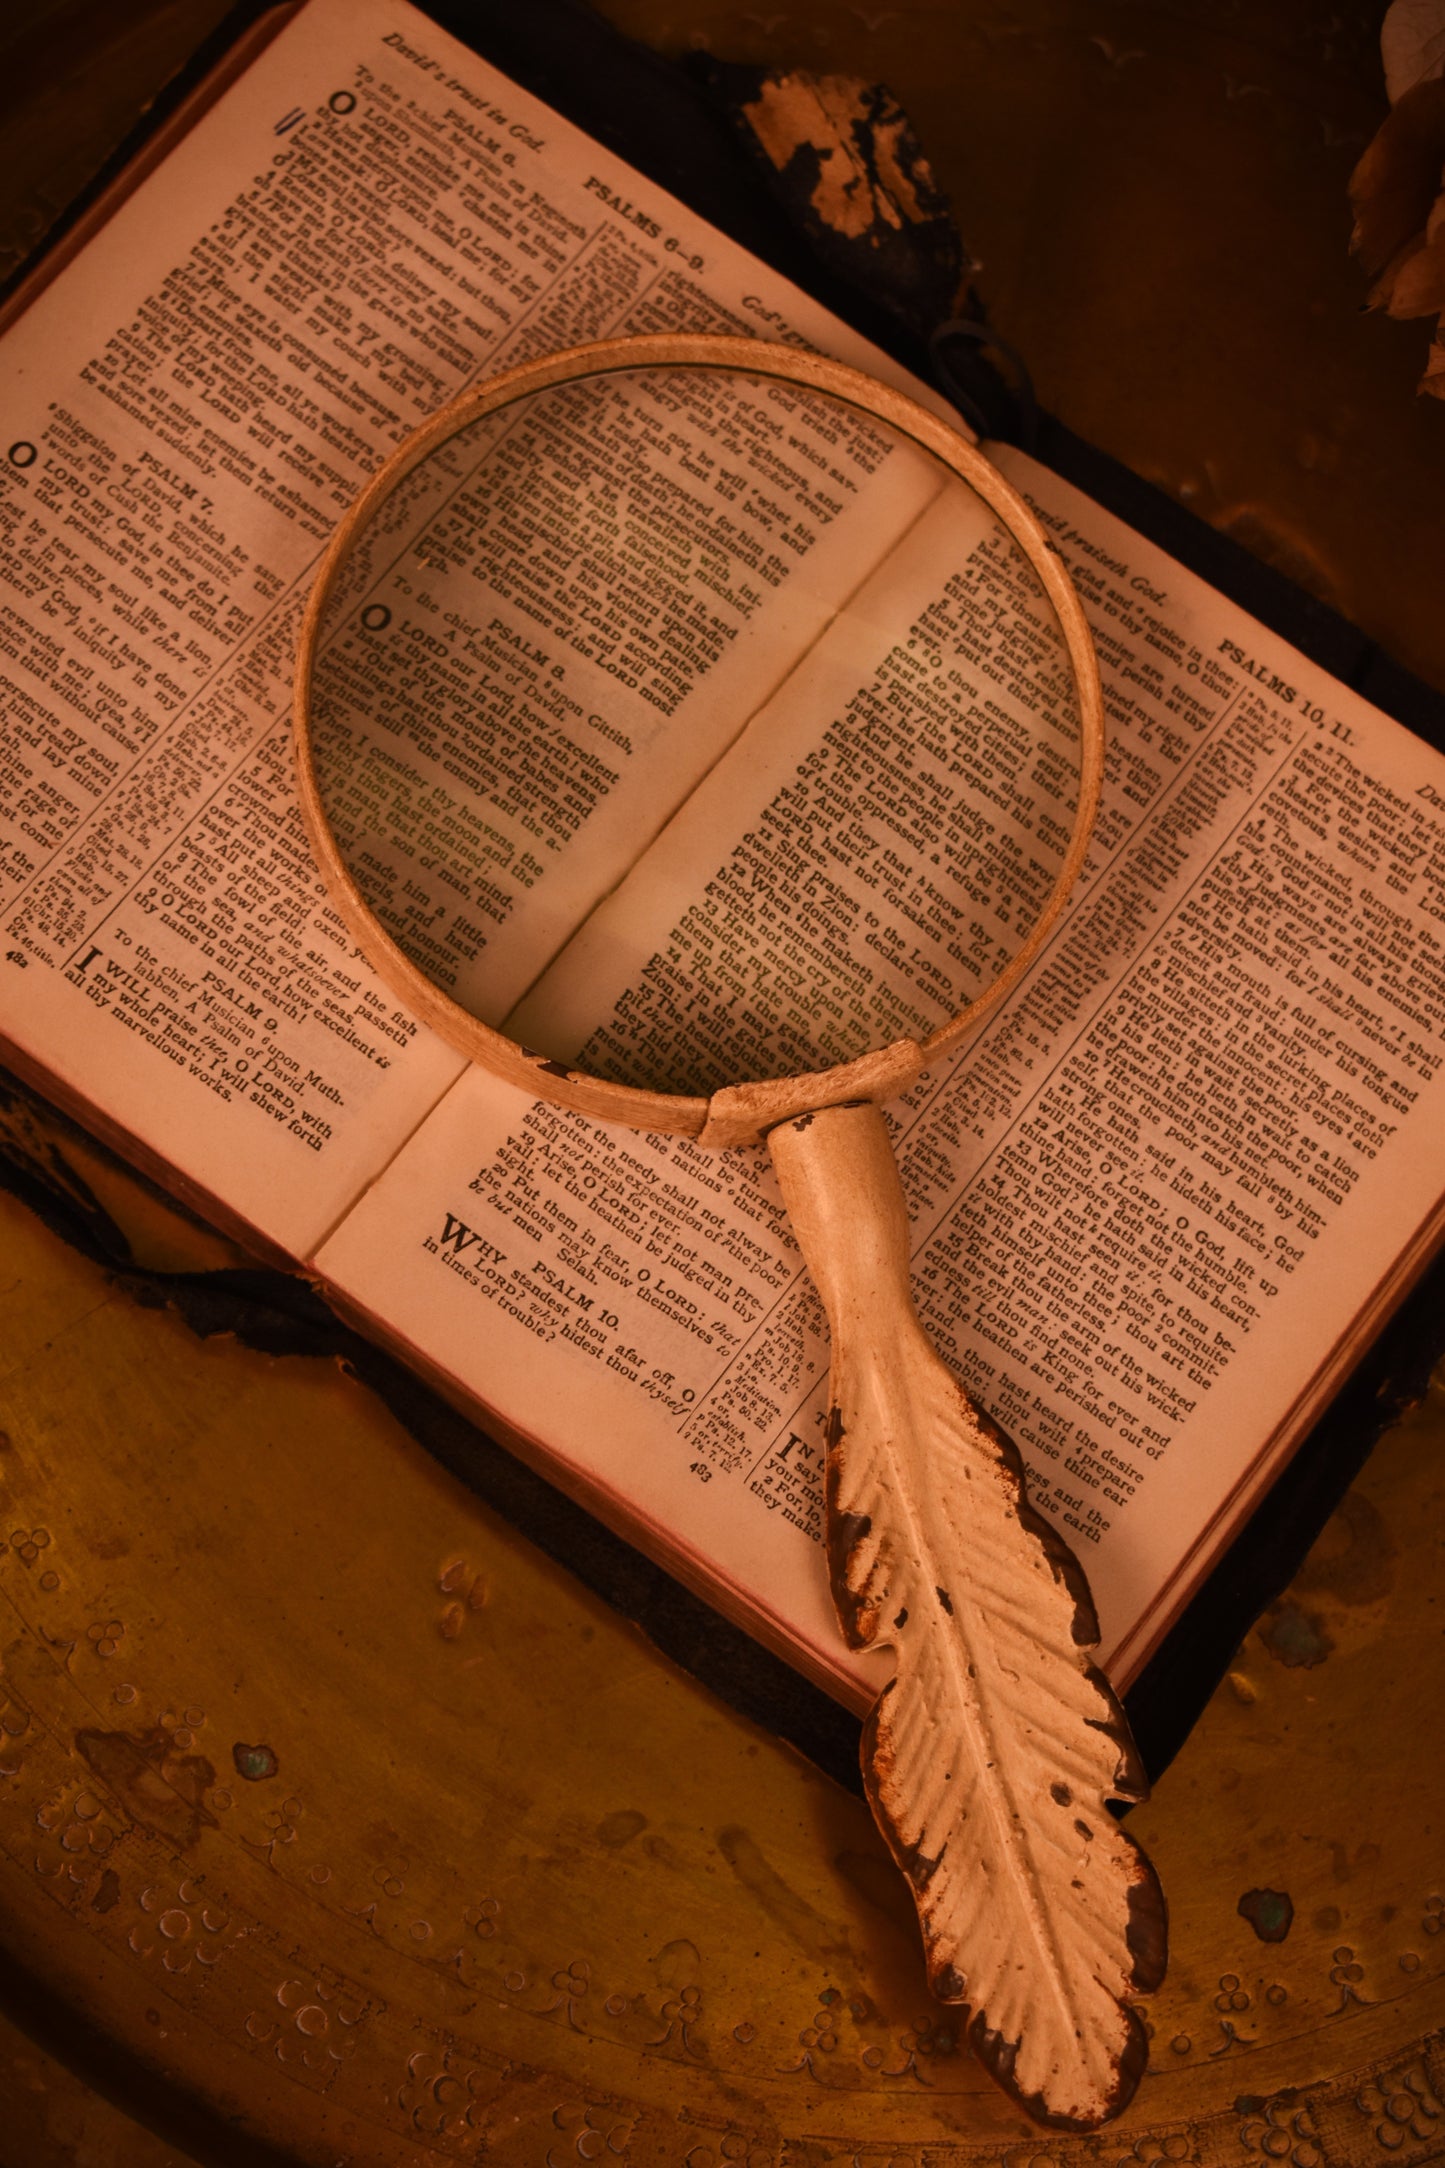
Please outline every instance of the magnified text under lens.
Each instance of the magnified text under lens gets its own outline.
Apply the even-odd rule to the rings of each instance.
[[[360,897],[407,958],[460,1008],[563,1063],[632,1085],[685,1094],[846,1062],[905,1036],[924,1039],[987,989],[1027,937],[1059,879],[1078,805],[1080,722],[1069,654],[1039,577],[994,511],[938,459],[880,419],[810,390],[733,370],[655,368],[582,378],[530,394],[446,438],[397,485],[360,532],[324,618],[313,682],[314,765],[325,816]]]

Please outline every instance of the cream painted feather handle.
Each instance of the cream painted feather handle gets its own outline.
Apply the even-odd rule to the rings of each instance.
[[[1147,2058],[1143,2025],[1126,1998],[1157,1986],[1164,1966],[1165,1909],[1153,1868],[1105,1807],[1106,1798],[1141,1798],[1146,1790],[1120,1706],[1088,1655],[1098,1631],[1084,1576],[1073,1556],[1026,1503],[1017,1450],[954,1380],[928,1342],[910,1297],[905,1205],[884,1119],[872,1103],[831,1107],[781,1123],[767,1137],[794,1228],[829,1317],[832,1345],[826,1536],[835,1603],[852,1647],[893,1646],[897,1664],[865,1727],[862,1768],[876,1817],[915,1893],[934,1993],[969,2007],[968,2037],[986,2067],[1032,2116],[1065,2128],[1094,2128],[1130,2098]]]

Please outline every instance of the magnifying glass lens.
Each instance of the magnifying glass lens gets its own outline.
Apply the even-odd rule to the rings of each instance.
[[[321,810],[361,901],[396,947],[453,1005],[564,1063],[629,1084],[682,1094],[845,1062],[906,1035],[923,1039],[987,990],[1027,938],[1056,887],[1079,801],[1081,723],[1073,669],[1052,602],[1008,527],[967,482],[888,418],[800,386],[732,368],[652,367],[573,379],[523,396],[446,437],[380,500],[357,532],[326,606],[312,681],[312,756]]]

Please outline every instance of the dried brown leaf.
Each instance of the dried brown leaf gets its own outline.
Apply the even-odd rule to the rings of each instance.
[[[1383,308],[1395,319],[1406,320],[1445,311],[1445,240],[1438,232],[1432,237],[1427,231],[1407,246],[1378,279],[1369,294],[1369,306]]]
[[[1370,280],[1376,281],[1427,225],[1445,174],[1445,79],[1436,78],[1419,83],[1400,98],[1361,157],[1350,180],[1350,198],[1356,217],[1351,247]]]
[[[1410,314],[1408,310],[1402,312],[1395,309],[1394,299],[1397,288],[1424,249],[1424,236],[1422,232],[1415,234],[1385,267],[1370,288],[1366,304],[1371,309],[1381,308],[1392,314]]]
[[[1381,27],[1380,38],[1388,95],[1394,103],[1418,82],[1445,74],[1445,0],[1392,0]]]
[[[1356,218],[1351,247],[1372,282],[1367,305],[1385,309],[1393,318],[1406,319],[1445,312],[1445,89],[1445,78],[1435,75],[1404,90],[1354,170],[1349,187]],[[1439,331],[1419,389],[1445,398],[1445,349]],[[1430,26],[1422,20],[1413,26],[1423,34]],[[1416,58],[1429,59],[1423,45]]]
[[[1445,330],[1438,330],[1427,357],[1426,369],[1418,388],[1423,393],[1445,400]]]

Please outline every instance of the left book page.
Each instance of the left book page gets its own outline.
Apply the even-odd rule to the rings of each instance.
[[[293,644],[311,573],[329,531],[370,471],[415,424],[478,378],[537,352],[614,333],[671,328],[785,335],[905,382],[875,350],[398,0],[312,0],[20,319],[0,348],[0,674],[9,719],[0,771],[0,1046],[8,1058],[219,1217],[292,1258],[308,1255],[461,1071],[462,1061],[397,1007],[345,934],[314,875],[294,796],[288,711]]]

